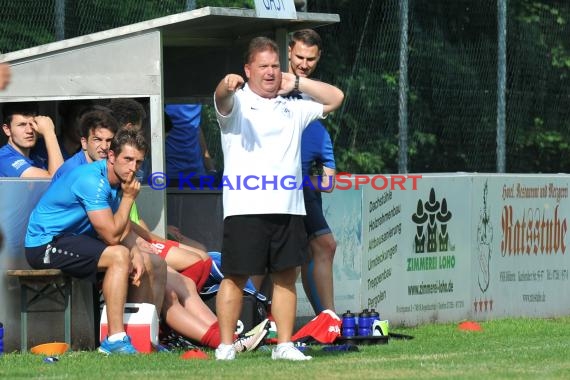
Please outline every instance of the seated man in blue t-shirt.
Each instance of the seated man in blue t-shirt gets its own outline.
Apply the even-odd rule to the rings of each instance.
[[[51,178],[64,161],[56,137],[54,124],[48,116],[37,116],[37,105],[33,103],[11,103],[4,105],[3,110],[4,120],[2,128],[8,139],[7,144],[0,148],[0,177],[43,178]],[[31,154],[31,150],[36,144],[38,135],[43,136],[46,144],[47,156],[47,161]]]
[[[153,302],[160,313],[166,281],[166,263],[157,256],[141,254],[135,245],[130,249],[121,244],[125,236],[131,235],[129,217],[131,207],[140,190],[140,184],[135,177],[135,173],[142,163],[148,146],[143,136],[135,131],[125,131],[115,136],[108,152],[108,158],[80,166],[64,174],[47,189],[30,215],[25,241],[26,258],[31,267],[37,269],[56,268],[74,277],[88,279],[94,282],[99,271],[106,271],[102,287],[107,307],[107,316],[109,327],[109,335],[101,344],[99,351],[108,354],[130,354],[137,353],[125,331],[123,320],[123,310],[128,295],[131,302]]]
[[[54,181],[67,172],[78,166],[107,158],[108,151],[114,136],[117,132],[118,128],[118,123],[110,114],[110,110],[101,109],[93,109],[85,113],[79,126],[80,132],[81,150],[64,162],[64,163],[58,170],[53,177]]]

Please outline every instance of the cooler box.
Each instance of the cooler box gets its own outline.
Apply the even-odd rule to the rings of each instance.
[[[126,333],[130,336],[133,346],[140,352],[145,353],[149,353],[153,351],[153,345],[159,345],[158,335],[159,329],[157,312],[154,304],[142,303],[126,303],[125,306],[123,319]],[[102,341],[107,337],[108,331],[106,304],[102,312],[100,324],[100,341]]]

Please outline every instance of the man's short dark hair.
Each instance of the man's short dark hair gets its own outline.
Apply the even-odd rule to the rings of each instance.
[[[90,134],[90,132],[100,128],[108,129],[110,131],[114,134],[116,134],[119,127],[117,122],[111,114],[111,111],[105,107],[97,106],[97,108],[84,113],[79,122],[81,137],[88,138]]]
[[[5,103],[2,108],[3,119],[3,123],[10,126],[13,116],[13,115],[34,116],[38,115],[38,102],[15,102],[13,103]]]
[[[120,129],[121,128],[128,124],[137,124],[141,123],[147,116],[143,106],[137,101],[133,99],[127,98],[117,98],[111,100],[107,106],[112,112],[114,117],[119,124]]]
[[[112,141],[110,146],[110,150],[114,152],[115,156],[119,156],[122,150],[125,145],[129,145],[134,148],[140,151],[145,155],[148,151],[148,143],[147,143],[143,133],[140,131],[132,129],[120,129],[115,135]]]
[[[312,29],[303,29],[296,31],[291,35],[291,39],[289,43],[289,47],[293,48],[296,42],[301,42],[306,45],[310,47],[316,45],[319,51],[323,50],[322,49],[322,40],[320,36],[317,32]]]
[[[250,42],[247,50],[245,56],[245,63],[247,64],[252,62],[254,56],[258,53],[269,50],[274,52],[279,55],[279,50],[278,46],[275,41],[269,38],[265,37],[254,37]]]

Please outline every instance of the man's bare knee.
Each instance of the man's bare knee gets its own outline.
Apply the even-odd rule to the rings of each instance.
[[[317,237],[311,242],[313,247],[315,244],[317,249],[312,249],[314,255],[316,254],[327,255],[326,259],[333,260],[336,251],[337,244],[332,234],[327,234]],[[326,257],[321,257],[324,259]]]
[[[106,247],[99,260],[98,266],[101,268],[108,268],[112,267],[117,268],[128,268],[131,260],[130,255],[129,249],[124,246],[120,245],[114,245]]]
[[[297,268],[295,267],[293,268],[287,269],[279,272],[275,272],[271,274],[271,278],[273,282],[274,286],[278,286],[282,287],[287,288],[295,287],[296,279],[298,275]]]

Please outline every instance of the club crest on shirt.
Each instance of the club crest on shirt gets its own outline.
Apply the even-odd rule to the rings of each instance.
[[[283,115],[287,118],[291,118],[292,116],[291,110],[287,107],[285,106],[282,110]]]

